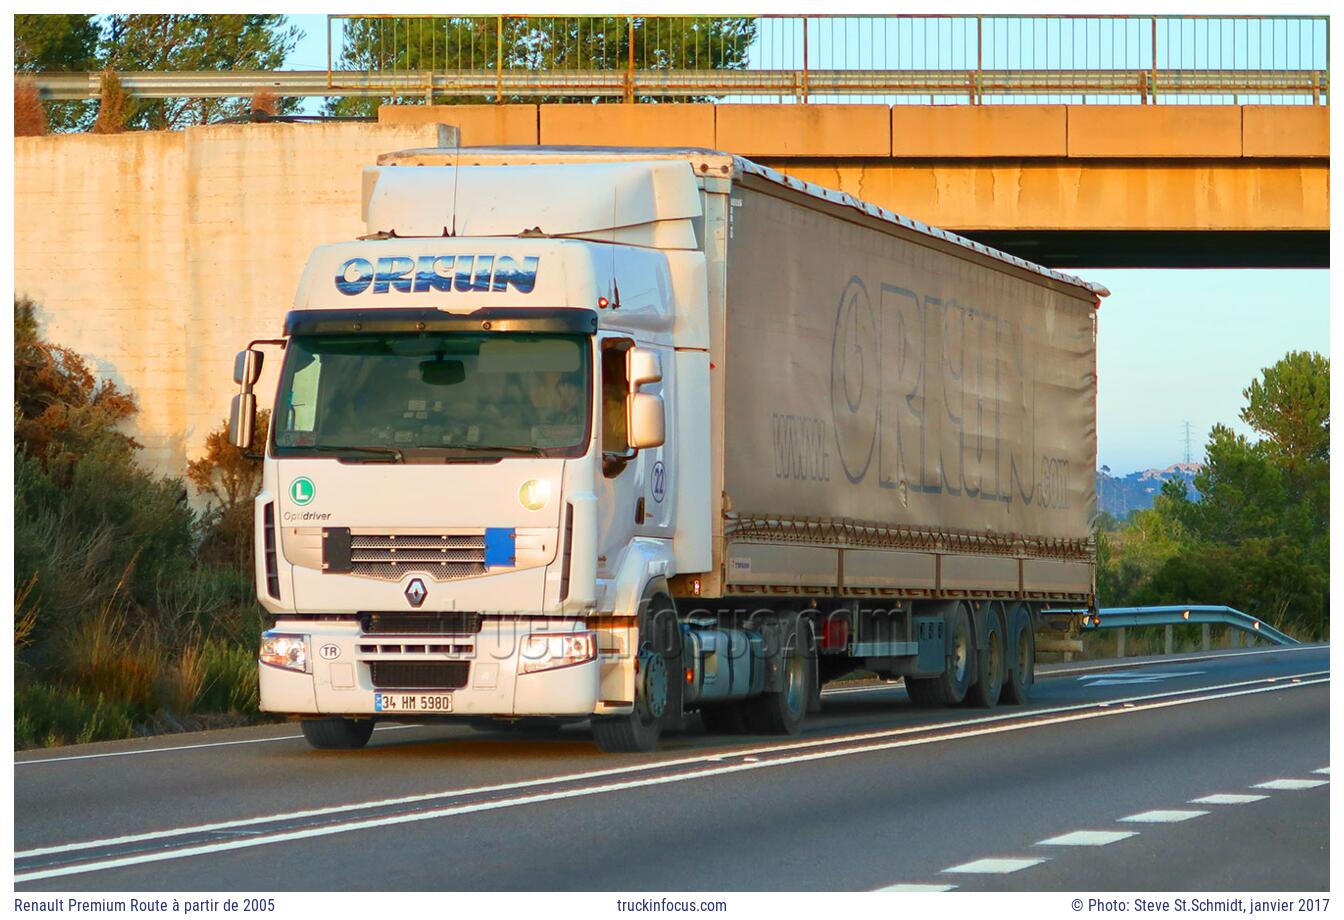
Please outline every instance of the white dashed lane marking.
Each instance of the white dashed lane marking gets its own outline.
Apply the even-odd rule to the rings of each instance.
[[[1022,870],[1045,862],[1047,858],[1038,858],[1019,857],[1015,858],[986,858],[945,869],[943,873],[974,874],[1006,874]]]
[[[1130,837],[1137,836],[1138,832],[1128,831],[1106,831],[1084,830],[1069,833],[1037,842],[1036,846],[1104,846]]]
[[[1232,805],[1239,804],[1245,804],[1266,799],[1268,796],[1252,794],[1213,794],[1201,798],[1190,800],[1190,804]]]
[[[1325,775],[1329,775],[1330,771],[1330,767],[1324,767],[1312,771],[1313,773],[1318,774]]]
[[[882,892],[926,893],[937,892],[944,892],[953,890],[958,886],[947,884],[896,884],[876,890]]]
[[[1256,784],[1252,788],[1276,790],[1301,790],[1319,787],[1327,784],[1328,780],[1299,779],[1293,778],[1282,778]]]
[[[1203,810],[1173,810],[1153,810],[1140,813],[1121,818],[1119,822],[1132,823],[1175,823],[1185,821],[1210,813]]]

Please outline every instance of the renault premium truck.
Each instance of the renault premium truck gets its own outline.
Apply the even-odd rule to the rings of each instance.
[[[257,595],[274,620],[260,643],[260,708],[296,718],[315,748],[359,748],[379,721],[558,724],[587,718],[603,751],[651,751],[666,730],[795,734],[827,681],[859,669],[901,679],[916,705],[1024,703],[1032,688],[1037,633],[1048,607],[1094,607],[1095,315],[1104,289],[725,153],[697,149],[529,148],[413,149],[383,156],[363,173],[364,236],[313,251],[279,339],[255,341],[237,356],[231,426],[235,445],[251,446],[262,357],[281,360],[255,517]]]

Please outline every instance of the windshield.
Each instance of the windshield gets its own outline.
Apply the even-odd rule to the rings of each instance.
[[[273,445],[275,456],[343,455],[350,459],[386,462],[422,457],[580,456],[586,450],[590,427],[590,341],[586,336],[526,333],[420,333],[296,336],[289,342],[276,405]]]

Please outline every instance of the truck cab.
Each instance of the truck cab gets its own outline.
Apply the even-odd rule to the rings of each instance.
[[[276,622],[263,638],[260,660],[261,709],[298,717],[316,746],[360,746],[377,719],[461,717],[608,717],[623,723],[635,716],[640,612],[676,573],[708,566],[706,494],[680,495],[680,487],[707,494],[706,421],[677,414],[678,401],[707,403],[709,369],[703,262],[693,222],[702,219],[701,187],[684,161],[586,166],[374,167],[365,173],[366,238],[318,247],[307,263],[281,339],[255,343],[238,357],[232,418],[237,444],[249,444],[264,348],[281,361],[256,506],[257,596]],[[615,738],[614,748],[647,746],[647,739]]]

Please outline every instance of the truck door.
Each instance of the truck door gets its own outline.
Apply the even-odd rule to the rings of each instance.
[[[608,575],[613,572],[623,551],[634,536],[671,537],[671,474],[663,457],[673,455],[668,445],[632,453],[629,445],[625,409],[629,385],[626,366],[626,353],[635,343],[629,337],[614,335],[601,339],[601,474],[598,485],[599,543],[599,574]],[[643,392],[666,394],[673,392],[669,377],[672,365],[670,353],[660,348],[664,381],[643,388]],[[670,423],[668,429],[669,441],[675,432]]]

